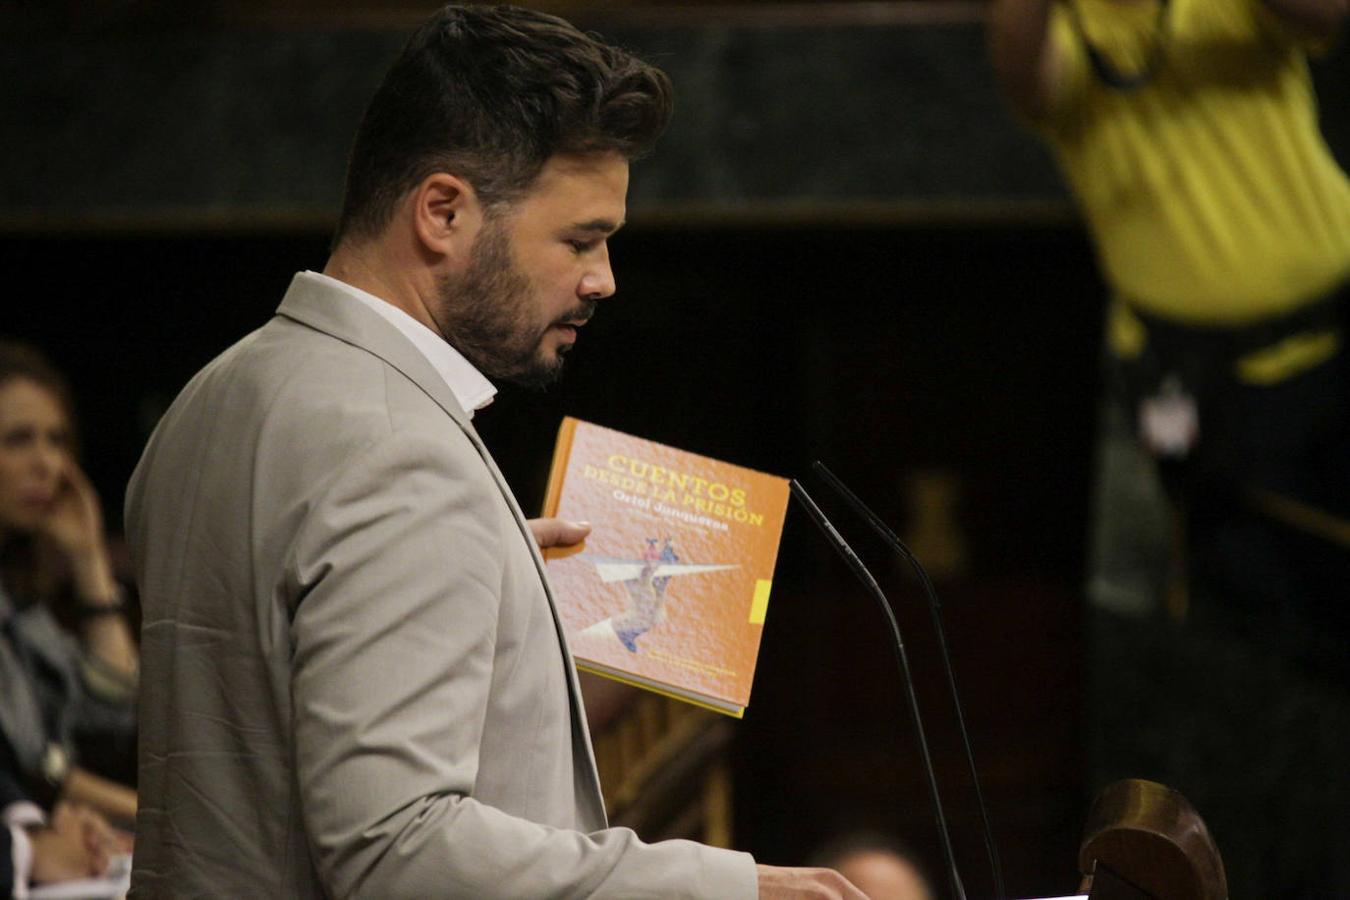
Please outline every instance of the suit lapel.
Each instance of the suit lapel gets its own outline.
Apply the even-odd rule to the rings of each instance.
[[[461,427],[469,431],[469,418],[443,379],[426,358],[398,329],[353,298],[316,280],[296,275],[277,311],[278,315],[294,320],[375,355],[397,370],[414,383],[434,401]]]
[[[296,275],[276,313],[376,355],[419,387],[461,428],[481,457],[499,491],[511,510],[533,560],[545,593],[565,663],[574,735],[581,735],[574,745],[584,756],[591,787],[586,796],[592,818],[604,823],[603,802],[595,775],[594,755],[585,718],[576,671],[543,561],[525,517],[512,492],[464,410],[440,375],[421,352],[396,328],[360,303],[317,281]]]

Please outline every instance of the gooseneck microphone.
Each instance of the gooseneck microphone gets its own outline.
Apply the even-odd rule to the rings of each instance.
[[[955,857],[938,787],[929,747],[924,730],[919,706],[901,633],[889,601],[871,573],[798,481],[794,479],[789,483],[792,496],[800,503],[834,548],[880,605],[891,628],[896,653],[907,691],[908,699],[952,882],[956,900],[966,900],[966,894],[956,866]]]
[[[888,545],[911,565],[918,576],[926,593],[948,685],[948,690],[953,703],[982,821],[985,841],[995,884],[997,900],[1003,900],[1006,896],[1000,862],[980,784],[962,706],[959,699],[938,599],[930,578],[915,556],[886,523],[862,501],[821,461],[816,461],[812,467],[840,497],[859,514]]]

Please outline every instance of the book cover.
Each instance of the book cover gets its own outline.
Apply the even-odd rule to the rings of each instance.
[[[591,522],[592,532],[581,546],[545,550],[550,579],[570,646],[579,667],[716,710],[740,718],[749,698],[789,493],[787,480],[567,417],[561,425],[545,500],[544,515]]]

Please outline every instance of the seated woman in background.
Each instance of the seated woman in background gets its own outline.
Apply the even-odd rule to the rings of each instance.
[[[49,880],[98,873],[112,841],[105,819],[130,826],[135,816],[135,791],[79,767],[80,756],[106,758],[134,747],[137,654],[104,538],[102,514],[96,494],[75,461],[72,409],[63,379],[34,349],[0,340],[0,817],[0,896],[23,896],[28,879]],[[58,623],[58,618],[73,622],[74,636]]]

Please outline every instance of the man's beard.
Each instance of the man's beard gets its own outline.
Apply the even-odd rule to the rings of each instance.
[[[528,277],[516,266],[511,254],[509,233],[499,222],[488,220],[474,243],[467,270],[461,275],[443,277],[439,285],[439,306],[434,319],[448,342],[485,375],[539,390],[559,380],[564,368],[563,355],[571,345],[561,344],[557,354],[545,356],[541,344],[553,322],[541,325],[531,320],[533,292]],[[584,300],[557,321],[589,318],[597,304]]]

